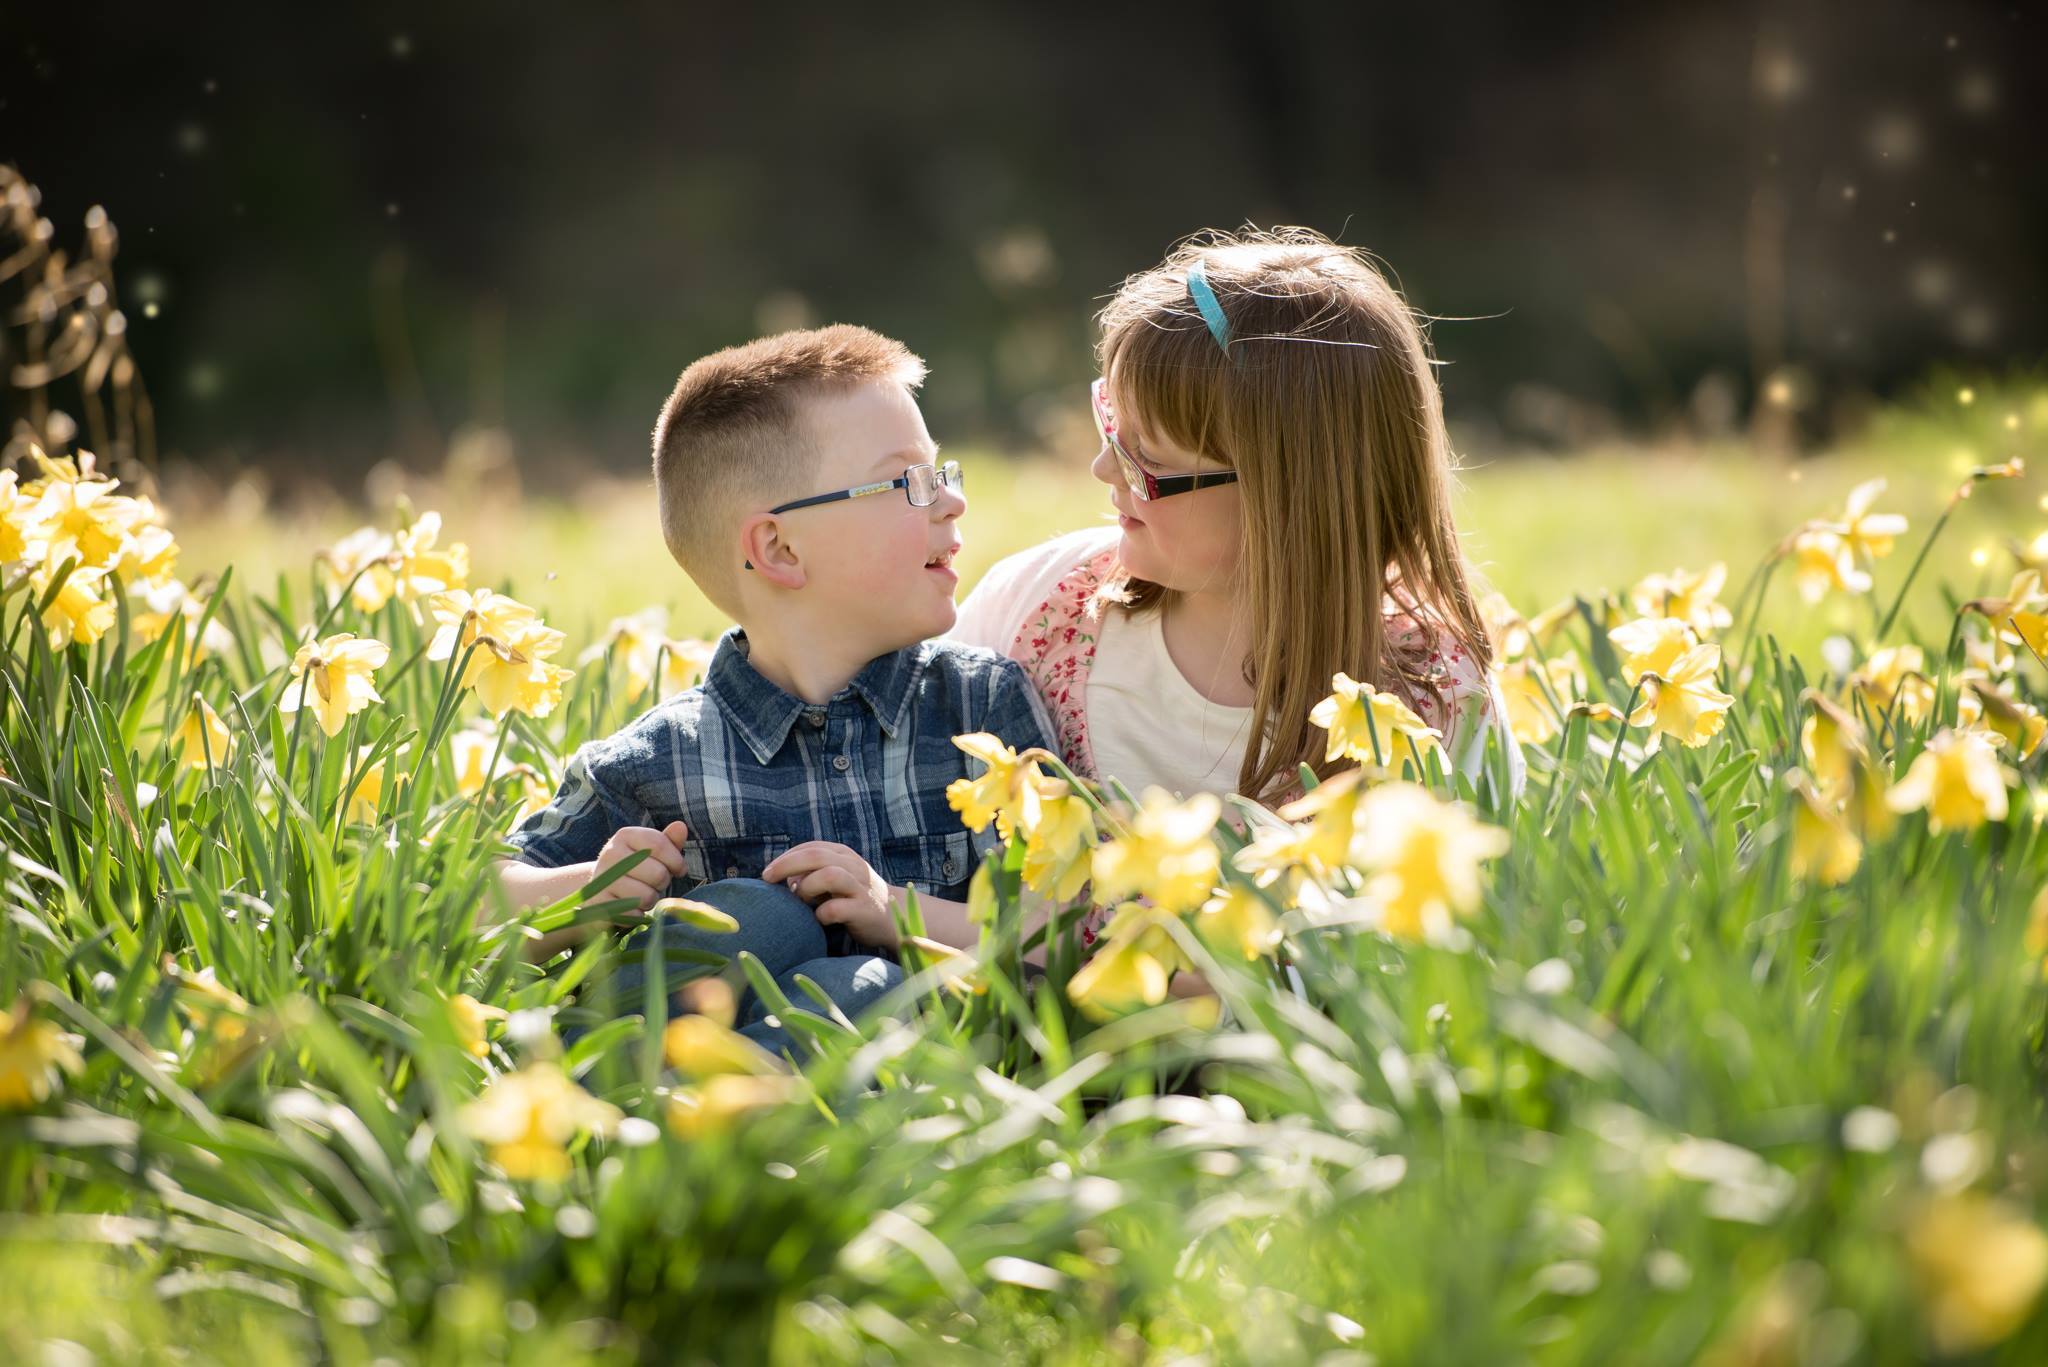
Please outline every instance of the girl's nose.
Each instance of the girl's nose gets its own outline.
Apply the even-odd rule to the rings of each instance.
[[[1103,442],[1090,467],[1091,475],[1098,480],[1113,487],[1122,483],[1121,475],[1115,456],[1107,442]]]

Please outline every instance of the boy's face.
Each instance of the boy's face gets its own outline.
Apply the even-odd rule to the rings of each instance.
[[[877,655],[945,633],[954,625],[957,576],[950,561],[961,542],[956,525],[967,504],[962,492],[942,486],[930,507],[914,507],[902,488],[780,513],[783,533],[801,557],[805,573],[804,594],[811,617],[831,624],[843,639],[871,646]],[[803,415],[818,457],[807,488],[789,492],[790,500],[898,478],[913,464],[938,462],[937,452],[915,400],[902,384],[876,382],[809,399]]]

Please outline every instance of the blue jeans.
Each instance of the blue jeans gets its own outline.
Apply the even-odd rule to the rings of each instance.
[[[812,980],[848,1018],[856,1018],[904,980],[903,971],[889,950],[860,946],[840,927],[821,927],[812,908],[784,886],[743,877],[702,884],[688,896],[726,912],[739,923],[738,932],[719,934],[674,919],[635,933],[621,947],[621,958],[610,984],[618,1010],[637,1011],[647,978],[647,937],[659,933],[662,947],[655,954],[665,976],[672,1014],[686,1009],[679,992],[684,983],[716,970],[689,964],[667,964],[662,958],[669,949],[706,950],[735,960],[741,950],[751,951],[797,1009],[823,1015],[813,1000],[794,980],[800,974]],[[749,986],[740,997],[735,1029],[770,1052],[805,1060],[810,1051],[795,1048],[783,1025],[770,1019],[770,1009]]]

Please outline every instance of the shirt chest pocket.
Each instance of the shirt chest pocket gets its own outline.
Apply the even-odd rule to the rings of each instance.
[[[882,841],[872,861],[884,881],[894,886],[914,888],[918,892],[960,901],[976,864],[969,833],[964,829],[949,834],[894,838]]]
[[[689,884],[693,885],[731,878],[760,878],[765,867],[792,847],[794,841],[784,836],[769,836],[687,841],[682,852]]]

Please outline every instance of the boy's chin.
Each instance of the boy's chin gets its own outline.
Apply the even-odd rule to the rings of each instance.
[[[877,620],[870,615],[872,657],[889,653],[947,634],[957,622],[957,608],[951,600],[933,601],[928,597],[925,602],[901,601],[891,605],[897,612],[887,620]],[[870,614],[877,605],[868,603],[862,605]]]

